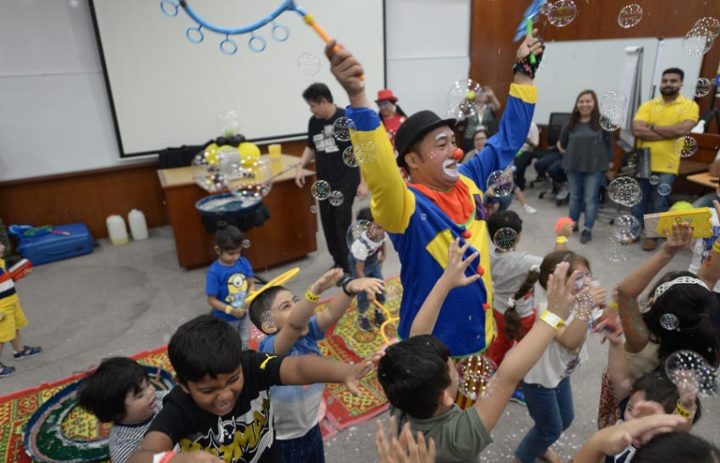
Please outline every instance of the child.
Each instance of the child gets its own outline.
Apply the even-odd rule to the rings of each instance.
[[[399,427],[408,422],[413,433],[422,432],[426,440],[435,442],[437,461],[476,461],[480,453],[492,441],[489,433],[495,426],[518,383],[550,343],[572,308],[574,283],[577,272],[568,278],[569,263],[561,262],[548,280],[548,310],[515,348],[508,353],[504,361],[488,384],[487,390],[493,393],[481,396],[470,408],[462,410],[454,403],[459,387],[457,373],[447,347],[437,339],[428,334],[416,335],[388,347],[378,366],[378,378],[392,406],[391,413],[399,417]],[[436,283],[413,323],[414,333],[431,333],[444,300],[450,290],[459,286],[471,284],[480,276],[467,266],[477,257],[476,253],[462,259],[470,244],[460,246],[458,240],[451,242],[448,265],[443,275]]]
[[[162,400],[168,391],[156,391],[149,381],[146,369],[134,360],[126,357],[114,357],[103,360],[99,367],[83,381],[78,392],[78,405],[95,415],[100,422],[113,422],[109,438],[110,459],[114,463],[125,463],[141,441],[152,420],[162,408]]]
[[[316,303],[322,293],[335,285],[342,276],[342,269],[332,269],[310,286],[302,299],[297,298],[286,288],[279,286],[267,288],[251,302],[249,312],[252,323],[268,336],[261,341],[259,351],[280,355],[296,356],[309,354],[322,355],[317,344],[324,336],[325,331],[340,319],[349,305],[353,294],[368,292],[373,294],[382,292],[383,280],[364,278],[344,281],[343,292],[333,298],[328,309],[314,315]],[[315,384],[311,386],[279,386],[271,389],[275,418],[276,439],[282,450],[285,463],[313,461],[324,462],[324,452],[321,432],[318,423],[318,412],[322,399],[324,384]]]
[[[129,463],[150,463],[156,461],[176,463],[201,461],[235,463],[283,461],[280,447],[274,444],[274,416],[269,389],[276,385],[300,385],[328,382],[345,383],[352,393],[358,394],[357,383],[372,367],[370,360],[351,365],[312,355],[287,357],[242,350],[240,335],[229,325],[213,316],[205,315],[194,318],[180,326],[169,341],[168,354],[179,384],[165,396],[163,408],[154,420],[140,445],[130,458]],[[171,450],[178,442],[182,453],[174,454]]]
[[[535,424],[527,433],[515,451],[516,460],[525,463],[533,462],[538,458],[554,463],[562,461],[557,453],[550,447],[571,424],[574,417],[570,376],[577,366],[588,357],[584,348],[588,325],[588,317],[579,317],[576,310],[567,322],[567,326],[559,330],[554,340],[539,360],[524,377],[522,387],[530,415]],[[584,299],[592,302],[591,306],[600,307],[605,305],[606,290],[600,286],[590,287],[591,277],[589,263],[585,258],[570,251],[555,251],[545,257],[540,267],[539,283],[544,289],[548,276],[560,262],[569,262],[572,269],[580,273],[580,277],[575,283],[575,292],[578,297],[576,304]]]
[[[215,237],[216,244],[214,248],[219,257],[208,269],[206,281],[206,290],[207,300],[212,309],[212,315],[228,322],[240,333],[244,350],[248,348],[247,311],[245,304],[246,297],[254,288],[253,272],[250,262],[242,256],[242,243],[244,238],[241,232],[235,226],[227,226],[218,230]]]
[[[5,343],[9,341],[14,349],[14,359],[19,360],[31,357],[39,354],[43,351],[41,347],[24,346],[20,334],[20,329],[27,325],[28,321],[22,309],[15,287],[13,279],[7,270],[4,259],[0,258],[0,354]],[[0,378],[10,376],[15,372],[15,368],[0,363]],[[2,256],[5,250],[4,245],[0,244],[0,256]],[[23,276],[30,272],[28,269]]]
[[[386,256],[386,237],[384,229],[374,222],[370,208],[364,208],[357,213],[357,220],[363,220],[370,223],[370,227],[354,240],[350,246],[349,261],[353,278],[366,278],[364,277],[383,279],[382,266]],[[371,331],[371,324],[366,314],[369,303],[367,296],[363,291],[357,294],[358,314],[358,326],[365,331]],[[374,325],[379,328],[386,318],[381,310],[374,308]],[[384,303],[385,298],[382,292],[376,297],[379,302]]]

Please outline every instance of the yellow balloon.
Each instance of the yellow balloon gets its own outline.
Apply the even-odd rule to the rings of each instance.
[[[218,153],[218,147],[215,143],[211,143],[213,144],[208,145],[205,150],[206,156],[205,155],[206,160],[209,165],[218,165],[220,160]]]
[[[241,163],[245,166],[250,166],[259,160],[261,153],[259,148],[256,144],[248,142],[243,142],[238,146],[238,150],[240,157]]]

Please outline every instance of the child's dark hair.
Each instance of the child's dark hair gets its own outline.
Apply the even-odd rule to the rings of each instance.
[[[181,325],[173,335],[168,346],[168,356],[180,383],[185,384],[189,381],[196,382],[200,381],[207,376],[214,378],[221,374],[226,374],[234,371],[241,365],[242,343],[239,333],[228,323],[218,318],[208,315],[201,315]]]
[[[439,405],[442,393],[451,383],[447,362],[450,354],[449,349],[442,342],[430,335],[418,335],[389,346],[378,364],[378,378],[390,403],[404,412],[415,418],[424,419],[432,417]]]
[[[674,352],[685,349],[694,351],[700,354],[714,367],[718,366],[720,349],[720,331],[713,321],[717,318],[718,308],[718,303],[714,293],[700,284],[675,284],[668,289],[652,302],[651,309],[643,314],[643,319],[649,331],[654,335],[659,345],[658,357],[662,360]],[[686,277],[697,278],[695,274],[685,271],[672,271],[663,276],[653,288],[649,295],[653,296],[657,288],[664,283],[669,282],[679,277]],[[661,318],[666,314],[672,314],[678,321],[677,329],[669,330],[662,327]]]
[[[262,332],[265,334],[272,334],[274,333],[269,333],[263,329],[262,325],[264,314],[270,312],[276,297],[281,291],[290,291],[283,286],[273,286],[266,289],[256,297],[252,301],[249,307],[249,314],[251,322]]]
[[[669,432],[659,434],[654,437],[644,445],[638,449],[632,460],[633,463],[661,463],[670,462],[683,463],[687,462],[698,463],[720,463],[720,450],[713,444],[698,436],[693,435],[687,432]]]
[[[144,367],[132,359],[125,357],[114,357],[103,360],[98,368],[81,383],[78,393],[78,404],[83,408],[96,416],[100,422],[115,422],[122,421],[126,414],[125,405],[125,398],[130,390],[134,395],[142,390],[143,385],[148,379],[148,375]]]
[[[309,102],[319,103],[325,100],[330,103],[333,103],[333,97],[331,92],[328,86],[322,83],[313,83],[302,92],[303,99]]]
[[[215,235],[215,243],[221,251],[232,251],[241,247],[244,237],[241,231],[236,226],[228,225],[218,229]]]
[[[358,211],[357,216],[357,220],[365,220],[370,222],[374,222],[374,219],[370,208],[363,208]]]
[[[680,397],[676,385],[666,376],[664,372],[659,369],[648,373],[636,380],[631,389],[630,394],[631,395],[639,391],[643,391],[645,395],[645,400],[657,402],[661,404],[666,413],[672,414]],[[701,418],[701,401],[696,397],[696,411],[692,422],[695,423]]]
[[[535,268],[531,269],[522,285],[517,290],[504,314],[506,336],[512,340],[516,340],[520,338],[521,319],[517,312],[515,307],[516,301],[526,296],[529,291],[533,289],[534,285],[539,281],[544,290],[546,288],[549,277],[554,271],[556,266],[562,262],[569,262],[571,267],[570,272],[577,264],[581,264],[590,269],[589,261],[584,257],[571,251],[564,250],[553,252],[545,256],[539,268]]]
[[[498,230],[502,228],[509,228],[513,230],[519,235],[522,231],[522,226],[523,222],[517,213],[511,210],[506,210],[497,212],[491,216],[487,221],[487,225],[490,237],[494,237]]]

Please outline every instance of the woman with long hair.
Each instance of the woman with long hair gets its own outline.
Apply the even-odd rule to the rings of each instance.
[[[378,91],[376,102],[383,124],[393,145],[394,145],[394,136],[400,126],[407,118],[407,116],[397,103],[398,100],[391,89],[382,89]]]
[[[584,221],[581,237],[581,243],[586,243],[592,239],[592,228],[596,218],[599,205],[599,191],[605,174],[612,164],[613,144],[612,133],[604,131],[599,124],[600,117],[596,93],[591,90],[583,90],[578,96],[570,119],[562,131],[557,146],[563,157],[563,166],[567,174],[570,190],[569,216],[578,224],[584,206]]]

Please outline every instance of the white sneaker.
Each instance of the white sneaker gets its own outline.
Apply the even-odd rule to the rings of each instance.
[[[523,205],[524,210],[529,214],[533,214],[537,213],[537,209],[534,208],[530,205],[526,203],[526,204]]]

